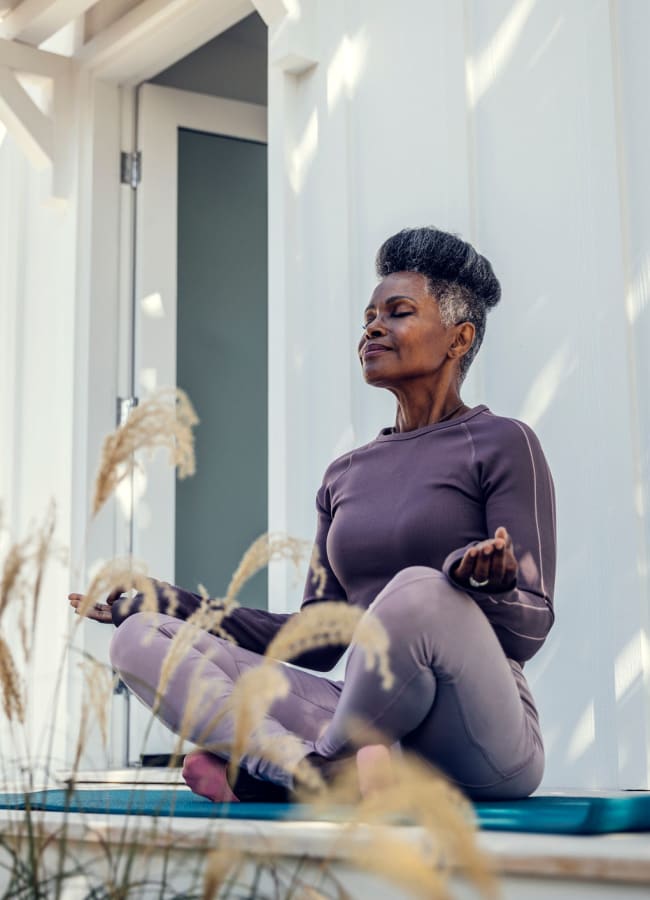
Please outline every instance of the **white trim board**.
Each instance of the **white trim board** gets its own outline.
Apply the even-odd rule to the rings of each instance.
[[[223,0],[217,4],[212,0],[145,0],[102,31],[76,52],[76,58],[95,75],[103,79],[125,85],[136,85],[149,79],[229,28],[253,12],[253,4],[248,0]]]

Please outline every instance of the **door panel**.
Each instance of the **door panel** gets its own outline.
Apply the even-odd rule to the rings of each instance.
[[[179,135],[177,357],[177,385],[188,392],[201,421],[196,431],[196,476],[176,483],[175,582],[193,589],[201,582],[212,596],[223,595],[245,548],[268,527],[267,352],[267,247],[266,144],[181,129]],[[267,607],[267,579],[266,568],[245,585],[239,598],[243,605]]]

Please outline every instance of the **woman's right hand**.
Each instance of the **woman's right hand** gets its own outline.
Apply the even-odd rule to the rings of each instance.
[[[109,594],[106,603],[97,603],[90,607],[85,613],[84,617],[103,623],[112,624],[112,615],[111,608],[113,604],[120,596],[123,592],[120,587]],[[76,613],[86,600],[86,595],[75,593],[70,593],[68,597],[70,605],[74,608]]]

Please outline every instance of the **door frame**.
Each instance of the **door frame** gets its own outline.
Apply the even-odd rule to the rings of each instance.
[[[182,128],[267,144],[267,109],[262,106],[145,83],[139,90],[138,115],[138,148],[142,155],[142,180],[137,190],[134,311],[134,387],[136,397],[145,398],[155,387],[176,386],[178,150],[178,131]],[[162,453],[146,464],[146,492],[141,497],[136,479],[133,539],[134,556],[145,562],[149,572],[159,579],[173,581],[175,566],[175,505],[176,473]],[[137,528],[145,516],[149,527]]]

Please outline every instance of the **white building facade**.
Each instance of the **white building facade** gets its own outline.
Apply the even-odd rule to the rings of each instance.
[[[126,530],[117,504],[89,523],[91,488],[102,438],[114,426],[116,397],[130,395],[133,259],[143,232],[133,232],[134,191],[116,177],[120,151],[136,149],[135,87],[257,9],[269,27],[268,90],[269,292],[268,296],[269,528],[311,539],[315,525],[314,495],[328,461],[393,423],[393,399],[364,385],[355,353],[362,311],[375,283],[373,257],[383,238],[407,225],[429,224],[460,233],[492,260],[504,297],[489,319],[485,342],[468,378],[464,399],[528,422],[541,438],[557,488],[559,548],[555,628],[538,657],[527,668],[547,738],[547,787],[650,788],[649,512],[650,490],[650,125],[645,111],[650,72],[644,37],[650,32],[650,6],[643,0],[347,0],[270,0],[225,2],[9,3],[0,24],[0,118],[7,130],[0,146],[1,489],[6,522],[17,537],[55,496],[60,540],[71,548],[71,569],[51,567],[47,586],[47,612],[34,678],[34,728],[41,727],[49,705],[47,686],[70,623],[64,595],[84,584],[97,561],[125,552]],[[279,564],[269,574],[269,606],[277,612],[296,609],[302,589]],[[86,622],[81,643],[96,655],[106,654],[106,631]],[[79,695],[72,664],[63,705],[73,718]],[[47,114],[40,119],[17,87],[26,84]],[[66,758],[68,721],[59,720],[59,755]],[[41,42],[72,21],[51,45]]]

